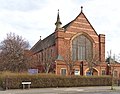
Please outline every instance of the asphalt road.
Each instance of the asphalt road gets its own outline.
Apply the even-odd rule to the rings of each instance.
[[[120,94],[120,92],[91,92],[93,93],[89,92],[91,93],[87,93],[83,92],[85,93],[78,93],[79,94]],[[77,94],[77,93],[73,93],[76,94]]]
[[[101,87],[80,87],[66,88],[45,88],[31,89],[23,89],[25,90],[20,89],[8,90],[2,91],[1,89],[0,94],[120,94],[120,87],[115,87],[114,86],[115,90],[110,90],[110,87],[109,86],[105,87],[107,86],[103,86]]]

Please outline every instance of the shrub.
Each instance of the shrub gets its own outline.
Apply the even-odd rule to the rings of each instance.
[[[13,89],[17,89],[22,88],[22,81],[31,81],[31,88],[42,88],[57,87],[73,87],[88,86],[106,86],[111,85],[111,78],[108,76],[88,76],[90,77],[84,76],[59,76],[51,74],[45,75],[47,74],[41,74],[31,75],[26,73],[22,74],[18,73],[9,73],[5,74],[5,73],[0,76],[0,86],[4,88]]]

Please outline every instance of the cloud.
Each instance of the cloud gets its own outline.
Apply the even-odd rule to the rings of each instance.
[[[13,32],[17,34],[21,35],[27,39],[30,43],[32,47],[39,39],[39,36],[42,36],[42,39],[46,37],[50,34],[54,32],[55,28],[54,22],[55,24],[57,16],[57,12],[58,8],[60,11],[60,15],[61,21],[63,24],[64,25],[75,19],[78,14],[80,13],[81,9],[80,7],[83,6],[83,11],[86,16],[95,29],[98,34],[105,34],[106,36],[106,52],[110,50],[110,49],[115,53],[117,54],[120,53],[119,47],[118,40],[120,40],[119,36],[120,34],[120,13],[119,15],[120,12],[118,0],[103,0],[105,1],[97,0],[0,0],[0,41],[5,38],[6,34],[6,33]]]
[[[47,1],[46,3],[47,0],[43,0],[41,4],[41,0],[0,0],[0,8],[2,9],[6,9],[12,11],[17,11],[15,10],[20,11],[26,11],[35,10],[43,7],[45,3],[46,5]]]
[[[97,0],[86,0],[86,2],[84,2],[84,10],[85,14],[97,32],[98,34],[102,33],[106,35],[106,52],[112,50],[113,53],[118,54],[120,53],[119,47],[120,45],[118,42],[120,39],[120,37],[118,36],[120,33],[120,26],[119,28],[120,22],[120,17],[119,19],[120,15],[119,2],[118,0],[113,1],[115,0],[103,0],[105,1]]]

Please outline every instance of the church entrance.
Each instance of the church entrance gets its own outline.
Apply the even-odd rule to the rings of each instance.
[[[95,76],[98,76],[98,71],[94,68],[93,67],[90,71],[89,67],[86,71],[86,76],[93,76],[91,75]]]

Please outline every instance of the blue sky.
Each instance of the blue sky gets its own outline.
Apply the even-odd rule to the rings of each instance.
[[[105,34],[106,36],[106,52],[112,50],[112,53],[118,55],[120,52],[120,43],[119,45],[120,37],[120,14],[119,1],[117,0],[0,0],[0,41],[2,41],[5,37],[6,39],[6,34],[10,32],[14,32],[16,34],[20,35],[24,38],[29,41],[31,46],[33,46],[39,39],[41,35],[42,37],[42,39],[54,32],[55,28],[54,22],[55,24],[56,20],[57,12],[58,8],[60,11],[60,15],[61,21],[63,24],[64,25],[71,21],[72,20],[79,14],[81,10],[81,6],[84,6],[83,11],[86,16],[98,34]]]

